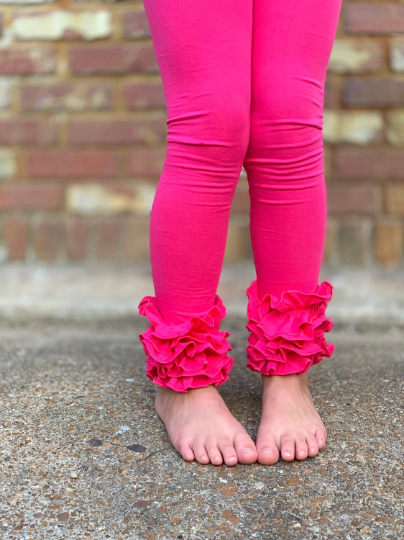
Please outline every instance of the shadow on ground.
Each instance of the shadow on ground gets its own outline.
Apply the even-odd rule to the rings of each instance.
[[[331,331],[328,341],[336,344],[335,355],[311,369],[311,385],[316,404],[327,426],[329,437],[326,447],[318,457],[301,462],[229,467],[185,463],[171,446],[163,427],[152,409],[156,389],[144,375],[144,354],[137,336],[146,326],[143,321],[135,320],[127,325],[46,323],[2,327],[0,343],[1,407],[1,477],[0,530],[3,538],[35,539],[120,538],[143,539],[255,538],[404,539],[403,506],[403,417],[404,331],[362,333]],[[230,381],[220,389],[231,410],[254,438],[258,427],[260,402],[260,377],[244,368],[247,335],[244,318],[227,317],[226,324],[232,334],[230,339],[236,360]]]

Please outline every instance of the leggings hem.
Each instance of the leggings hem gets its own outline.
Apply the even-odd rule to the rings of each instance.
[[[146,316],[151,324],[146,331],[139,335],[146,357],[147,369],[146,376],[159,386],[169,388],[177,392],[187,392],[191,389],[205,387],[211,385],[218,386],[226,382],[235,360],[227,355],[232,348],[228,340],[229,332],[220,330],[220,324],[226,313],[226,309],[220,297],[216,294],[213,306],[205,313],[201,315],[193,315],[179,324],[170,324],[164,321],[156,305],[156,298],[151,296],[144,296],[137,307],[140,314]]]
[[[327,343],[323,334],[331,330],[333,322],[325,316],[326,307],[332,296],[333,286],[325,281],[318,285],[314,294],[307,294],[294,290],[284,291],[279,297],[269,294],[260,297],[258,279],[251,283],[246,292],[248,299],[248,322],[246,327],[250,332],[248,339],[247,354],[247,368],[260,373],[265,376],[299,374],[306,372],[311,366],[318,363],[325,357],[331,357],[335,346]]]

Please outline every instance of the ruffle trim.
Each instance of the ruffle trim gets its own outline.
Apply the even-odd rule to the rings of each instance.
[[[314,294],[305,294],[295,290],[285,291],[278,297],[267,293],[261,300],[259,294],[258,279],[251,283],[246,292],[248,299],[247,315],[249,320],[246,327],[250,332],[247,349],[247,366],[250,370],[259,372],[266,376],[275,375],[302,374],[325,357],[330,357],[334,350],[335,346],[327,343],[324,337],[324,333],[330,331],[333,325],[332,321],[325,316],[326,304],[331,300],[333,288],[331,284],[325,281],[318,285]]]
[[[216,295],[214,305],[205,314],[192,316],[181,324],[170,325],[165,322],[156,306],[156,298],[151,296],[146,296],[139,302],[138,309],[139,313],[147,317],[151,325],[147,330],[139,335],[146,357],[147,366],[146,375],[157,385],[170,388],[178,392],[186,392],[190,389],[204,387],[211,384],[219,386],[229,379],[228,375],[234,363],[234,359],[227,356],[227,352],[233,349],[227,339],[229,332],[219,330],[221,320],[226,316],[226,309],[220,297]]]

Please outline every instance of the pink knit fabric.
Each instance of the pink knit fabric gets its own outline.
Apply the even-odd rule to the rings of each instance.
[[[250,199],[250,235],[261,297],[285,298],[288,291],[294,291],[297,305],[301,294],[316,297],[325,236],[326,210],[322,135],[325,76],[340,13],[341,0],[143,0],[163,84],[167,107],[167,150],[150,217],[150,255],[155,294],[147,311],[159,316],[159,333],[165,325],[175,332],[182,323],[191,333],[196,316],[208,319],[215,302],[223,261],[233,197],[243,165],[247,175]],[[148,375],[157,383],[183,392],[193,384],[220,384],[227,378],[229,366],[223,355],[224,342],[216,349],[219,327],[206,324],[202,332],[205,342],[215,346],[206,349],[221,369],[212,372],[199,356],[195,364],[181,357],[183,372],[178,376],[179,358],[175,344],[169,368],[159,368],[161,359],[148,353]],[[325,322],[315,327],[316,336],[302,348],[299,344],[287,356],[283,345],[283,373],[300,372],[319,359],[319,352],[313,352],[313,343],[325,353],[330,353],[317,334],[328,326]],[[297,349],[309,353],[297,364],[292,362]],[[147,352],[153,350],[151,330],[147,336]],[[171,350],[173,341],[164,343],[164,351]],[[263,362],[262,371],[268,370],[268,362]],[[175,334],[165,339],[180,338]],[[183,350],[194,351],[192,345]],[[291,324],[291,315],[284,324]]]
[[[308,370],[311,366],[321,361],[324,356],[330,357],[334,349],[334,345],[327,344],[323,334],[331,330],[333,323],[325,315],[326,306],[332,296],[332,287],[330,283],[324,281],[317,288],[314,294],[303,294],[298,291],[285,291],[278,297],[268,294],[260,298],[258,281],[254,280],[247,289],[248,305],[248,321],[246,328],[250,330],[247,349],[247,367],[253,371],[257,371],[266,376],[275,375],[301,374]]]
[[[227,339],[229,332],[225,331],[219,331],[220,322],[227,312],[220,297],[216,295],[214,305],[207,313],[200,316],[194,315],[182,323],[173,325],[165,323],[156,307],[155,298],[148,296],[144,297],[139,304],[139,313],[147,317],[151,325],[140,337],[146,356],[147,368],[146,375],[158,385],[170,388],[179,392],[186,392],[190,389],[203,387],[210,384],[219,385],[226,381],[233,364],[234,359],[227,356],[227,352],[233,349]]]

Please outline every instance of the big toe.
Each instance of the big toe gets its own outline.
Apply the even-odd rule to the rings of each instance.
[[[257,444],[258,458],[258,462],[265,465],[271,465],[277,463],[279,459],[279,451],[276,445],[275,441],[272,437],[268,437],[263,439],[258,438]]]
[[[185,441],[184,441],[179,444],[179,445],[177,449],[182,456],[186,461],[192,461],[196,458],[189,444]]]
[[[258,456],[256,448],[254,443],[247,433],[240,433],[235,436],[234,445],[237,455],[239,462],[243,464],[250,464],[256,461]]]

